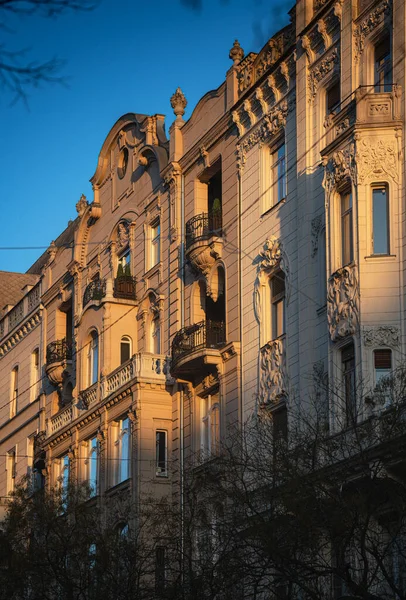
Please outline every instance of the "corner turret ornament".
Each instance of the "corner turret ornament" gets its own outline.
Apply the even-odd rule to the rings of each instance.
[[[87,208],[88,204],[86,197],[84,194],[82,194],[79,200],[76,204],[76,209],[80,217],[82,217]]]
[[[178,120],[182,120],[182,116],[184,115],[186,106],[187,106],[187,101],[180,87],[178,87],[175,92],[170,98],[170,102],[174,112]]]
[[[234,42],[233,46],[230,50],[229,54],[229,58],[234,61],[233,62],[235,66],[239,64],[244,57],[244,51],[241,47],[237,39]]]

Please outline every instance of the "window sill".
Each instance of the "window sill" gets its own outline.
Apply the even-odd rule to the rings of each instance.
[[[396,255],[386,254],[377,254],[373,255],[368,255],[363,258],[367,261],[382,262],[386,262],[395,261],[397,257]]]
[[[286,197],[284,198],[283,198],[278,202],[272,206],[266,209],[262,212],[261,213],[260,218],[260,222],[263,218],[263,217],[267,216],[274,211],[279,207],[280,207],[286,203],[287,197]]]

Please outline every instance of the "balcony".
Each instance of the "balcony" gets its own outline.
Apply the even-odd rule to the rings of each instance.
[[[120,392],[121,388],[130,385],[135,381],[142,379],[158,383],[165,384],[169,377],[169,369],[168,358],[163,355],[158,355],[146,353],[137,353],[105,377],[80,392],[79,399],[80,401],[76,404],[65,407],[50,419],[48,423],[47,436],[52,435],[60,430],[82,415],[84,411],[91,409],[99,403],[105,401],[111,396]]]
[[[48,378],[53,385],[60,387],[63,381],[64,372],[67,370],[71,363],[72,355],[72,344],[64,338],[64,339],[51,342],[47,347],[46,354],[46,364],[45,369]]]
[[[226,344],[225,325],[224,321],[215,321],[207,320],[186,327],[176,333],[172,343],[172,372],[178,375],[192,371],[201,367],[205,364],[218,364],[221,360],[219,349]]]
[[[114,282],[114,286],[113,295],[115,298],[122,299],[136,300],[136,278],[129,275],[123,275],[115,278]]]
[[[201,272],[206,273],[221,255],[222,247],[222,216],[221,211],[204,213],[194,216],[186,223],[185,233],[186,241],[185,243],[187,256],[193,266]]]
[[[83,298],[83,309],[90,301],[97,300],[101,300],[106,294],[106,283],[105,279],[98,279],[90,282],[87,286],[84,293]]]
[[[381,89],[375,85],[361,86],[348,96],[342,100],[340,104],[334,112],[326,117],[324,125],[326,132],[326,148],[322,150],[322,154],[328,153],[330,145],[343,135],[347,136],[356,129],[360,130],[365,127],[371,128],[386,126],[396,126],[400,121],[400,113],[401,89],[399,85],[393,84],[385,84]]]

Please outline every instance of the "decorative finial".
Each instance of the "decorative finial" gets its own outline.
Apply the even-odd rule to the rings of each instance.
[[[184,115],[186,106],[187,106],[187,101],[180,87],[178,87],[176,91],[172,96],[170,100],[174,113],[178,120],[182,120],[182,116]]]
[[[76,209],[80,217],[83,215],[88,205],[88,203],[85,195],[83,194],[82,194],[79,200],[76,204]]]
[[[244,56],[244,51],[241,47],[237,39],[236,39],[229,53],[229,58],[234,61],[234,65],[236,65],[240,63]]]

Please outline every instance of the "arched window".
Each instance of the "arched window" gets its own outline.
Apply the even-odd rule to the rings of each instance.
[[[132,350],[131,345],[132,347],[131,338],[128,336],[124,336],[121,338],[120,347],[120,364],[122,364],[126,362],[131,358]]]
[[[88,346],[87,361],[87,385],[88,387],[92,385],[97,382],[98,378],[98,368],[99,342],[98,335],[97,331],[93,330],[90,335],[90,338]]]

